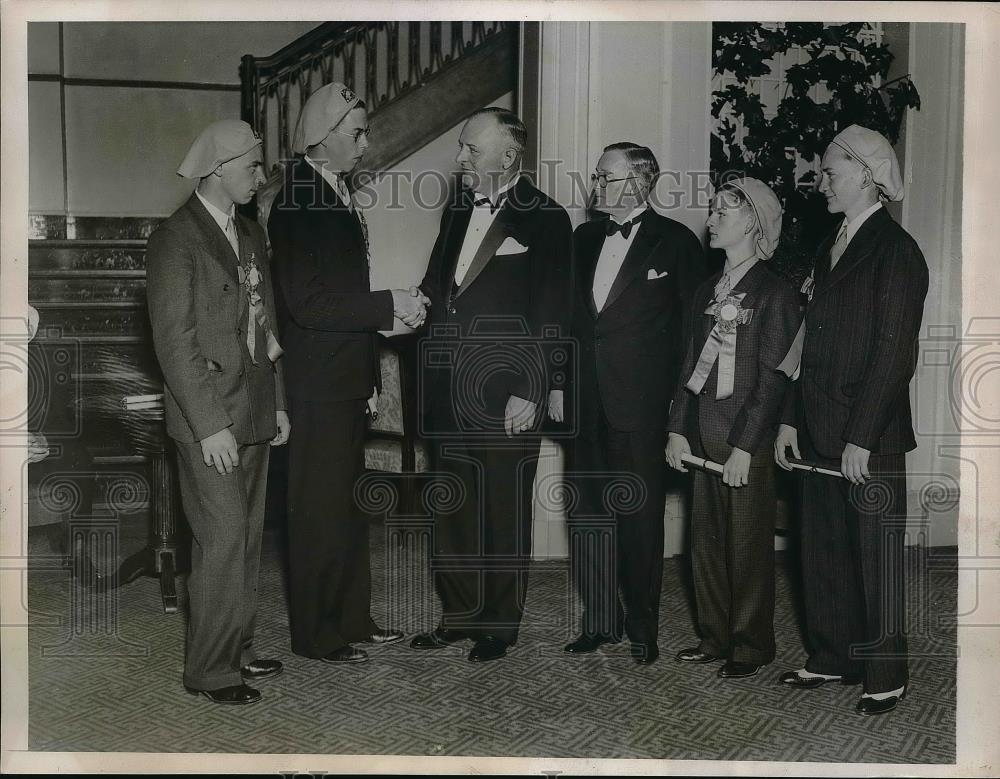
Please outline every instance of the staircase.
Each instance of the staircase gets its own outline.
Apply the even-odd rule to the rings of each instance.
[[[39,333],[28,349],[37,370],[36,387],[42,387],[31,424],[58,446],[48,467],[55,468],[62,453],[69,469],[88,473],[99,482],[95,500],[102,501],[124,471],[135,472],[148,484],[148,458],[136,453],[135,433],[122,426],[117,406],[122,395],[156,392],[163,384],[152,349],[145,295],[145,242],[160,220],[144,218],[34,215],[29,216],[29,301],[40,313]],[[508,22],[423,22],[324,23],[268,58],[244,57],[241,64],[243,117],[263,136],[266,167],[272,174],[271,193],[280,181],[280,163],[290,158],[290,138],[301,106],[315,88],[334,80],[345,82],[365,100],[375,141],[365,162],[371,173],[391,167],[477,109],[516,89],[517,24]],[[385,431],[374,434],[392,438],[395,434]]]

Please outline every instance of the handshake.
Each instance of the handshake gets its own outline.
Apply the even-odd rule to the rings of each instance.
[[[423,294],[417,286],[411,286],[408,291],[399,289],[392,290],[394,316],[400,320],[409,328],[416,329],[424,323],[428,307],[431,303],[430,299]]]

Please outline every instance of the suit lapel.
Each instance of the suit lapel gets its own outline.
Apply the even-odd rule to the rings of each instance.
[[[195,194],[193,193],[188,202],[188,207],[202,235],[203,242],[209,253],[224,269],[233,279],[237,281],[237,258],[226,236]]]
[[[822,277],[817,273],[818,279],[822,278],[822,284],[817,283],[816,294],[821,294],[847,276],[855,268],[867,259],[872,254],[874,245],[872,238],[884,225],[884,219],[891,219],[883,206],[869,217],[854,235],[834,268],[829,270],[830,251],[828,246],[821,256],[820,267],[826,269]]]
[[[601,229],[591,229],[594,234],[593,240],[586,244],[587,255],[582,259],[583,279],[583,286],[582,293],[586,301],[587,308],[592,317],[596,320],[600,313],[597,308],[594,300],[593,289],[597,265],[606,236],[603,227],[603,221],[591,223],[601,225]]]
[[[461,285],[456,294],[456,298],[460,297],[471,285],[493,257],[496,251],[507,237],[511,234],[511,227],[509,203],[509,198],[500,209],[487,231],[471,262]]]
[[[637,234],[624,259],[610,290],[602,311],[606,310],[611,307],[645,265],[645,261],[663,240],[661,235],[650,226],[652,215],[647,212],[643,218]]]

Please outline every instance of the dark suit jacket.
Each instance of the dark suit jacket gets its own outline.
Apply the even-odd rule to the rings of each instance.
[[[781,421],[807,431],[818,453],[824,457],[839,458],[848,441],[877,454],[899,454],[915,449],[908,386],[915,370],[923,305],[928,287],[928,270],[920,249],[910,235],[897,224],[883,206],[868,218],[851,240],[833,271],[829,271],[829,256],[836,229],[818,250],[813,297],[805,309],[805,333],[800,374]]]
[[[737,326],[734,391],[730,397],[717,401],[718,361],[714,364],[700,394],[696,395],[686,387],[715,323],[714,317],[704,313],[714,298],[714,287],[723,274],[718,272],[699,286],[689,308],[691,334],[669,417],[669,431],[685,435],[691,445],[693,453],[724,464],[734,446],[755,455],[772,447],[789,379],[776,369],[789,350],[802,319],[796,290],[770,270],[765,262],[757,262],[733,288],[733,293],[746,293],[740,305],[754,311],[748,324]]]
[[[287,168],[284,186],[270,209],[267,226],[273,252],[273,270],[289,395],[308,401],[337,401],[368,398],[374,386],[380,386],[376,330],[393,328],[393,306],[391,290],[371,292],[365,240],[361,223],[318,172],[300,156]]]
[[[276,410],[286,408],[280,360],[272,364],[267,356],[265,334],[257,325],[255,366],[245,346],[249,304],[246,292],[238,282],[237,261],[227,238],[194,193],[188,201],[152,233],[147,244],[147,297],[155,350],[165,381],[165,406],[167,433],[174,439],[192,444],[229,426],[240,445],[268,441],[276,435]],[[271,327],[280,341],[264,236],[259,224],[237,215],[237,231],[244,263],[252,251],[262,276],[259,290]]]
[[[473,207],[471,192],[460,188],[446,209],[421,287],[432,302],[428,322],[432,341],[453,350],[458,361],[475,352],[480,363],[471,381],[452,387],[453,369],[421,366],[422,395],[434,405],[471,404],[491,409],[491,417],[502,411],[511,394],[541,404],[550,387],[563,386],[567,363],[552,356],[561,346],[564,354],[568,334],[571,281],[571,225],[566,211],[522,176],[508,193],[459,288],[454,287],[455,271]],[[514,250],[496,254],[504,245]],[[444,328],[453,335],[443,336]],[[463,344],[471,348],[463,352]]]
[[[605,239],[605,220],[597,220],[580,225],[574,233],[574,260],[576,268],[572,328],[573,336],[578,342],[578,367],[574,373],[578,381],[579,422],[582,431],[593,425],[600,407],[612,427],[625,432],[654,426],[663,431],[685,347],[684,330],[686,305],[705,272],[702,246],[690,229],[649,209],[645,214],[601,311],[597,313],[592,292],[595,270]],[[665,276],[649,281],[650,269]]]

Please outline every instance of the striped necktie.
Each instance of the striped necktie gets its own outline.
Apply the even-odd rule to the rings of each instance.
[[[832,271],[843,254],[848,244],[847,235],[847,220],[845,219],[842,224],[836,240],[830,251],[830,270]]]

